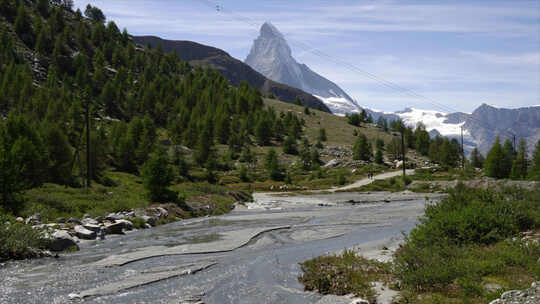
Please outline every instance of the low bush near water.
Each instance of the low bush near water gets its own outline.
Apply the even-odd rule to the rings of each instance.
[[[456,299],[460,304],[475,299],[472,303],[483,303],[496,297],[500,292],[487,291],[483,286],[493,280],[504,289],[515,289],[528,287],[531,281],[540,279],[540,265],[536,262],[540,257],[540,244],[536,241],[525,242],[518,238],[512,242],[511,238],[517,236],[520,231],[540,229],[540,192],[526,192],[519,189],[508,189],[497,193],[487,190],[470,189],[460,185],[450,192],[449,197],[436,204],[428,205],[424,216],[406,239],[405,244],[396,252],[393,272],[404,288],[405,303],[410,300],[415,304],[418,293],[438,294],[439,297]]]

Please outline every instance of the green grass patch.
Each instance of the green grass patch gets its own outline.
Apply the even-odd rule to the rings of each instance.
[[[540,257],[540,246],[538,241],[524,241],[519,238],[512,240],[520,231],[540,229],[540,191],[528,192],[515,188],[506,189],[498,193],[488,190],[471,189],[459,184],[455,189],[451,190],[448,198],[427,207],[424,216],[406,239],[406,243],[395,254],[394,276],[402,283],[404,299],[404,303],[424,303],[420,299],[439,299],[441,303],[488,303],[505,290],[526,288],[533,281],[540,279],[540,265],[537,261]],[[501,287],[500,291],[491,291],[484,288],[485,283],[497,282]]]
[[[0,214],[0,261],[11,259],[23,259],[33,257],[34,253],[32,249],[42,248],[45,245],[40,236],[42,232],[34,230],[31,226],[16,222],[13,217]]]
[[[345,250],[341,255],[331,255],[318,257],[300,264],[304,274],[298,278],[304,285],[306,290],[315,291],[324,294],[331,294],[342,295],[353,294],[371,301],[375,300],[375,290],[371,287],[371,282],[376,281],[387,281],[390,274],[390,265],[366,259],[353,251]]]
[[[21,215],[26,217],[39,212],[44,221],[53,221],[60,217],[66,218],[73,217],[80,218],[86,213],[93,216],[104,215],[109,213],[147,207],[149,203],[145,196],[144,189],[139,177],[130,174],[117,172],[111,172],[106,175],[114,182],[114,186],[105,186],[94,183],[90,189],[69,187],[53,184],[45,184],[41,187],[28,190],[24,194],[25,205]]]

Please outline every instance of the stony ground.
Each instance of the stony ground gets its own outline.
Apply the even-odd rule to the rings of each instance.
[[[489,303],[492,304],[536,304],[540,303],[540,281],[532,283],[529,289],[524,290],[520,291],[518,290],[508,291],[502,294],[500,298]]]

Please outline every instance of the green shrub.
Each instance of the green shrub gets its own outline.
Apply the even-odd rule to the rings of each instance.
[[[22,259],[32,257],[32,248],[40,248],[45,245],[40,236],[41,232],[33,229],[28,225],[14,221],[13,218],[5,215],[0,215],[0,261],[11,259]]]
[[[389,269],[387,265],[383,263],[368,260],[350,250],[346,250],[342,255],[335,255],[323,256],[301,263],[303,275],[298,278],[305,286],[305,290],[316,290],[320,293],[325,294],[335,294],[340,295],[353,294],[370,300],[374,300],[375,292],[371,286],[372,281],[384,279],[389,273]]]
[[[537,262],[540,257],[540,244],[533,242],[526,243],[520,239],[513,241],[508,240],[522,230],[539,229],[540,191],[530,192],[515,188],[508,188],[501,192],[486,190],[471,189],[459,184],[455,189],[451,190],[448,197],[440,202],[426,207],[425,215],[405,240],[405,244],[395,253],[394,273],[407,291],[412,293],[439,292],[445,295],[462,299],[475,299],[474,303],[482,303],[495,297],[497,293],[483,291],[483,280],[487,277],[501,278],[506,289],[522,289],[532,281],[540,279],[540,267]]]

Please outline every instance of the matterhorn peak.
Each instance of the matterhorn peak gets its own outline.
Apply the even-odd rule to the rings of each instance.
[[[275,81],[297,88],[314,95],[325,103],[333,113],[342,114],[353,112],[358,112],[360,109],[356,102],[351,98],[340,88],[332,82],[314,72],[305,65],[299,63],[293,58],[291,49],[283,35],[271,22],[265,22],[261,27],[259,36],[254,42],[250,52],[245,61],[245,63],[268,78]]]
[[[260,35],[264,37],[273,37],[284,38],[283,34],[270,22],[268,21],[261,26],[260,33]]]

